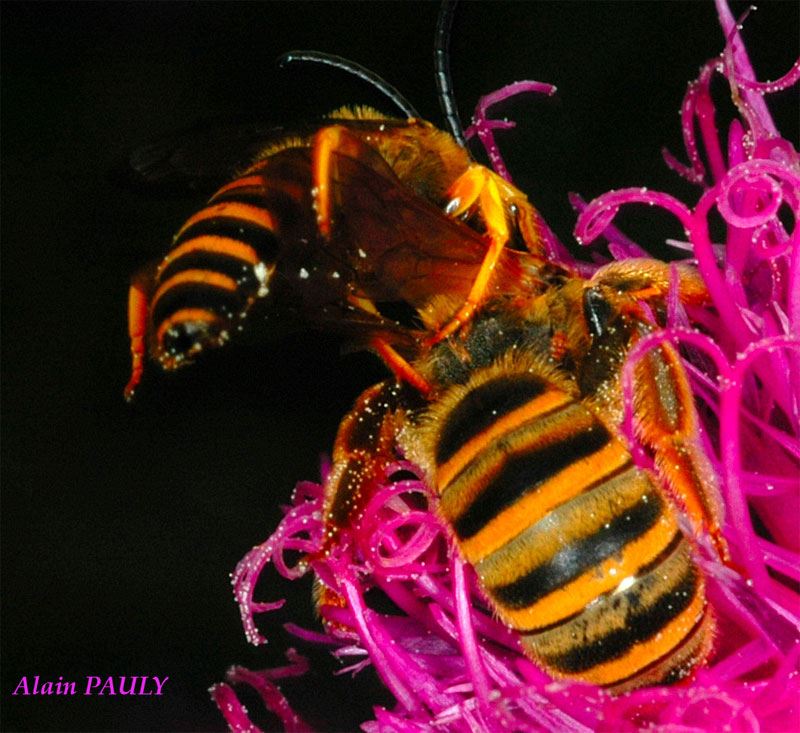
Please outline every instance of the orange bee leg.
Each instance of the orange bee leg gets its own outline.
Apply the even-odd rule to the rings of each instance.
[[[333,446],[333,465],[325,484],[324,514],[325,534],[323,553],[339,531],[351,524],[363,509],[370,497],[370,490],[379,479],[382,469],[395,459],[398,403],[398,388],[395,383],[386,381],[378,384],[364,391],[341,423]]]
[[[489,246],[478,273],[465,302],[444,326],[428,340],[428,345],[433,345],[448,337],[469,321],[480,304],[485,298],[493,271],[510,236],[504,201],[496,175],[482,166],[473,165],[453,183],[448,193],[450,201],[445,212],[455,218],[468,211],[477,204],[486,227]]]
[[[433,387],[385,340],[379,337],[376,337],[371,340],[370,345],[400,381],[404,381],[412,386],[424,396],[430,395]]]
[[[654,260],[632,258],[611,263],[599,269],[593,276],[591,282],[602,285],[624,293],[633,299],[648,300],[666,296],[669,291],[673,267],[676,268],[678,279],[678,295],[683,304],[702,304],[708,302],[709,297],[704,283],[697,270],[693,266],[681,263],[672,265]]]
[[[316,211],[318,230],[326,239],[330,237],[331,229],[331,202],[330,198],[331,162],[331,153],[337,146],[341,133],[341,128],[336,125],[321,129],[316,135],[313,147],[312,168],[314,204]]]
[[[330,238],[333,224],[333,172],[334,165],[333,154],[337,153],[361,159],[367,145],[341,125],[332,125],[320,129],[314,137],[312,145],[312,187],[318,230],[325,239]]]
[[[665,481],[676,503],[681,506],[696,531],[709,533],[721,559],[730,565],[729,550],[721,530],[722,502],[714,473],[698,442],[698,420],[690,387],[678,354],[674,347],[665,343],[645,355],[636,365],[634,403],[638,419],[637,432],[643,445],[652,452],[656,468]],[[683,303],[698,304],[708,301],[707,290],[695,268],[685,265],[675,266],[647,259],[632,259],[611,263],[598,270],[591,282],[617,294],[617,308],[635,319],[643,316],[639,300],[663,299],[670,289],[673,267],[677,267],[679,297]]]
[[[352,525],[363,511],[381,477],[383,469],[396,458],[396,434],[399,427],[397,385],[390,382],[383,382],[369,388],[360,395],[353,408],[341,422],[333,447],[333,465],[325,482],[323,511],[324,533],[321,549],[310,558],[325,556],[341,531]],[[347,601],[337,590],[318,581],[314,585],[314,603],[321,616],[323,607],[344,607]]]
[[[545,225],[539,213],[520,192],[517,196],[510,200],[517,212],[517,225],[525,246],[538,264],[544,266],[548,261],[543,242],[542,231]]]
[[[635,367],[634,403],[638,419],[637,432],[642,443],[652,452],[657,471],[664,478],[673,498],[682,508],[696,531],[709,533],[722,561],[730,564],[730,554],[721,529],[722,503],[714,472],[698,443],[698,420],[691,391],[677,352],[670,344],[663,344],[644,356]]]
[[[387,340],[378,335],[369,340],[369,345],[384,362],[399,381],[405,382],[417,389],[423,396],[429,395],[433,388],[391,345]],[[346,299],[352,306],[380,318],[381,316],[373,301],[367,298],[349,294]]]
[[[143,374],[146,350],[146,339],[148,308],[148,295],[142,284],[134,280],[131,284],[129,291],[128,308],[128,323],[132,361],[131,376],[124,390],[125,399],[130,401],[133,397],[136,388],[140,382]]]
[[[312,597],[314,606],[317,611],[318,615],[322,616],[322,622],[329,631],[333,630],[343,632],[347,632],[351,630],[348,626],[340,622],[333,621],[328,618],[324,618],[321,610],[326,607],[331,608],[347,608],[347,600],[344,595],[324,583],[319,577],[315,577],[312,589]]]

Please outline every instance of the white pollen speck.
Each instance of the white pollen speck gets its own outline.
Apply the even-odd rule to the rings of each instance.
[[[299,275],[300,279],[308,279],[309,277],[309,272],[305,268],[301,268],[299,272]]]
[[[340,277],[340,275],[338,271],[334,271],[331,275],[332,278],[335,279],[339,279]]]
[[[257,294],[258,297],[264,297],[269,293],[268,282],[272,272],[269,270],[264,262],[259,262],[254,266],[253,270],[256,277],[259,282],[259,288]]]
[[[631,587],[635,584],[636,580],[635,576],[628,576],[621,581],[614,591],[614,593],[619,593],[623,592]]]
[[[367,254],[363,249],[359,248],[358,250],[358,254],[360,258],[366,258],[367,256]]]
[[[455,211],[457,211],[460,206],[460,198],[456,197],[451,200],[445,207],[445,213],[449,215],[453,215]]]

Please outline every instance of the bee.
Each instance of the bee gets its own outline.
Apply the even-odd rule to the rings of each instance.
[[[141,380],[147,353],[168,371],[183,366],[207,350],[224,345],[260,313],[297,315],[309,326],[343,334],[351,343],[379,354],[391,376],[366,390],[343,420],[334,443],[332,470],[326,481],[324,519],[328,543],[360,516],[379,471],[403,453],[422,467],[461,554],[472,565],[494,613],[517,632],[524,651],[554,676],[586,681],[618,692],[687,678],[710,656],[716,620],[707,599],[705,575],[694,558],[695,535],[711,535],[721,556],[727,553],[721,534],[721,505],[713,474],[697,443],[698,418],[677,350],[664,342],[636,363],[634,405],[639,443],[652,460],[652,470],[637,466],[623,431],[622,368],[631,346],[658,327],[649,315],[658,311],[670,286],[669,266],[651,259],[608,263],[588,279],[546,256],[541,217],[521,191],[478,163],[450,135],[417,118],[393,119],[366,108],[338,110],[309,134],[286,137],[265,147],[239,176],[223,187],[179,229],[170,251],[150,274],[134,280],[130,293],[131,378],[125,393],[130,397]],[[679,266],[680,295],[685,302],[703,303],[706,296],[701,281],[690,267]]]

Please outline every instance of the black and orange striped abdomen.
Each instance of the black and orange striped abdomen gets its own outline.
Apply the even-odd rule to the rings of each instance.
[[[421,444],[438,491],[440,511],[453,530],[463,556],[474,567],[499,616],[520,633],[523,648],[555,676],[577,678],[618,691],[681,679],[709,654],[715,623],[706,603],[703,577],[692,560],[691,545],[679,528],[675,511],[661,492],[654,477],[634,465],[626,445],[611,433],[563,378],[528,364],[525,368],[491,367],[475,372],[465,386],[451,387],[431,409]]]
[[[221,345],[239,328],[255,298],[266,296],[279,248],[277,216],[267,195],[267,183],[259,174],[246,174],[222,188],[211,198],[207,206],[188,219],[175,237],[172,249],[158,267],[150,306],[151,320],[151,344],[156,356],[165,368],[175,368],[207,346]]]

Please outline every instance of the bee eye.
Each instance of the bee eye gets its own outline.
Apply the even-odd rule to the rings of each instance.
[[[593,288],[588,288],[584,291],[583,302],[583,307],[584,317],[588,326],[589,330],[593,337],[598,338],[602,336],[606,331],[612,315],[612,309],[608,302],[599,291]]]

